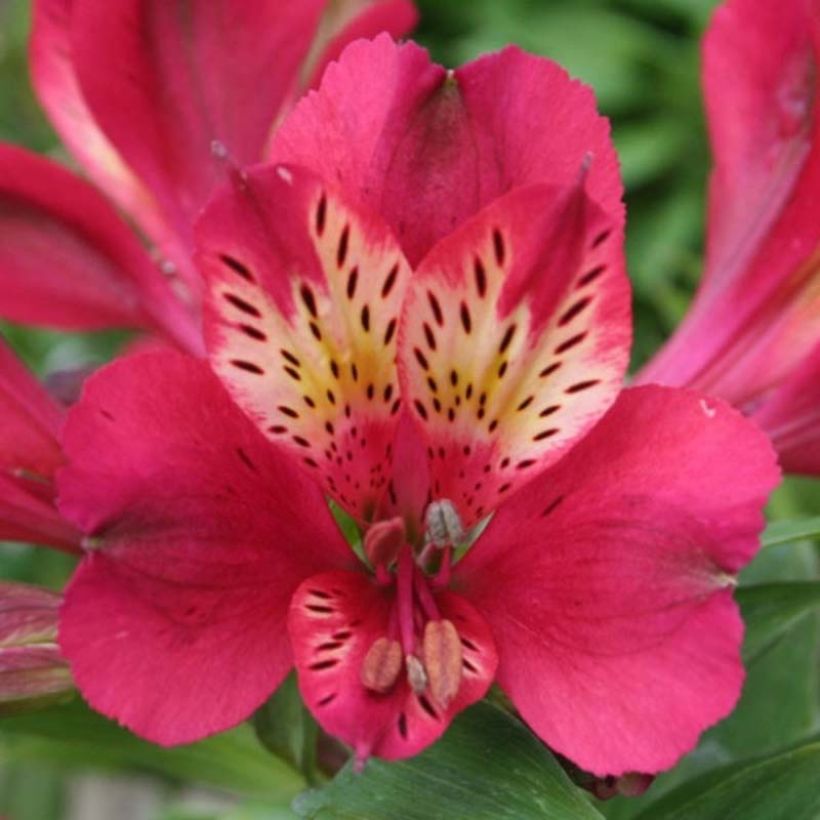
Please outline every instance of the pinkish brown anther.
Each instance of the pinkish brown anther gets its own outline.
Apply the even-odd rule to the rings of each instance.
[[[462,669],[462,647],[459,634],[451,621],[444,619],[433,621],[428,621],[425,627],[422,648],[424,663],[427,673],[431,695],[441,708],[446,708],[459,691]]]
[[[382,637],[376,640],[366,654],[361,670],[361,682],[369,690],[381,693],[387,693],[395,683],[401,670],[402,662],[402,653],[400,645],[397,641]]]
[[[380,521],[372,525],[367,531],[364,538],[364,550],[367,557],[373,567],[377,567],[382,565],[387,566],[395,560],[399,551],[406,541],[405,525],[401,518],[397,517],[386,521]]]
[[[426,688],[428,684],[428,677],[427,672],[423,663],[416,655],[408,654],[405,658],[405,662],[407,669],[407,677],[409,685],[416,694],[421,694]]]

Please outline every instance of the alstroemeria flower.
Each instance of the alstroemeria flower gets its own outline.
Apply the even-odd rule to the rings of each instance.
[[[726,399],[756,420],[771,435],[786,470],[820,475],[820,189],[820,11],[810,0],[729,0],[716,13],[706,37],[704,49],[704,88],[714,161],[709,198],[708,247],[704,279],[686,318],[668,344],[641,372],[639,381],[691,387]]]
[[[54,474],[64,461],[59,439],[65,412],[49,395],[0,337],[0,540],[30,541],[70,552],[80,553],[80,533],[60,516],[55,507]]]
[[[323,727],[352,746],[359,757],[406,758],[440,737],[453,715],[482,696],[495,678],[539,737],[588,770],[601,774],[664,769],[695,744],[700,731],[733,708],[744,676],[739,656],[742,626],[731,598],[732,577],[755,553],[765,497],[778,478],[767,439],[727,405],[656,386],[618,394],[629,342],[628,287],[621,262],[619,218],[589,196],[583,174],[570,185],[519,187],[487,205],[432,247],[412,272],[391,230],[377,214],[346,198],[337,186],[296,167],[275,166],[242,176],[210,206],[198,227],[201,266],[209,273],[209,344],[216,377],[205,364],[178,354],[148,354],[114,364],[91,378],[65,429],[69,465],[60,473],[61,507],[96,543],[71,581],[61,615],[60,644],[88,703],[157,743],[184,743],[247,718],[295,665],[304,700]],[[348,548],[326,505],[325,492],[363,524],[365,560]],[[466,527],[495,511],[489,525],[461,558]]]
[[[0,715],[51,704],[65,697],[73,688],[67,665],[60,655],[57,645],[58,608],[62,599],[59,595],[48,590],[17,583],[0,582]]]
[[[21,148],[0,145],[0,315],[14,321],[70,329],[126,326],[157,331],[189,351],[202,351],[198,314],[202,283],[190,260],[192,222],[216,184],[224,180],[226,157],[239,166],[260,161],[273,128],[306,87],[315,84],[324,65],[350,40],[386,30],[399,37],[415,23],[415,11],[409,0],[379,0],[342,5],[321,0],[252,0],[238,4],[223,0],[192,4],[178,0],[35,0],[30,69],[35,90],[52,123],[94,187],[53,162]],[[154,247],[153,259],[113,206],[117,206]]]

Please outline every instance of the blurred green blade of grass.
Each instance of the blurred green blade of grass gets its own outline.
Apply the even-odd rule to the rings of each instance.
[[[70,768],[94,768],[114,771],[127,770],[150,773],[156,776],[207,785],[234,794],[251,797],[292,798],[303,788],[304,782],[300,775],[281,760],[269,754],[258,742],[252,730],[247,724],[193,744],[164,749],[143,740],[89,709],[79,699],[69,704],[41,712],[7,718],[0,721],[0,761],[45,760]]]

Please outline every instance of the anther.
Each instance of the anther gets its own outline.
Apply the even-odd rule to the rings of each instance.
[[[406,536],[404,523],[400,516],[386,521],[380,521],[372,525],[367,531],[364,538],[364,551],[372,567],[389,566],[396,558],[399,551],[406,541]]]
[[[443,619],[435,621],[428,621],[425,627],[422,645],[422,653],[431,695],[442,708],[446,709],[459,691],[462,671],[462,645],[458,632],[451,621]]]
[[[430,503],[426,512],[427,539],[436,547],[443,548],[461,543],[465,537],[464,529],[459,515],[453,503],[445,498]]]
[[[420,659],[414,655],[408,654],[405,658],[405,663],[407,670],[407,680],[412,690],[417,694],[423,693],[427,686],[428,682],[428,676],[424,665]]]
[[[400,644],[396,641],[381,636],[372,645],[366,655],[361,668],[360,678],[362,683],[367,689],[380,693],[386,693],[393,687],[401,671],[402,659],[402,652]]]
[[[227,148],[224,143],[217,139],[213,139],[210,144],[211,155],[220,160],[226,160],[229,156]]]

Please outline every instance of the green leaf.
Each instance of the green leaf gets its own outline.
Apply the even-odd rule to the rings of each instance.
[[[438,818],[468,818],[475,820],[591,820],[602,817],[571,782],[549,751],[517,719],[490,703],[480,703],[459,716],[442,739],[416,758],[394,763],[370,760],[362,774],[355,774],[349,765],[326,787],[307,792],[295,801],[294,808],[299,816],[324,820],[356,820],[365,817],[369,820],[434,820]]]
[[[743,653],[746,664],[753,661],[768,649],[805,615],[820,606],[820,581],[806,581],[763,584],[740,588],[735,595],[741,607],[746,629]]]
[[[476,57],[476,53],[501,47],[512,41],[526,49],[551,58],[567,69],[569,73],[592,86],[602,109],[610,113],[643,106],[647,97],[657,91],[656,63],[670,52],[676,53],[676,42],[658,29],[636,17],[624,14],[613,8],[587,7],[580,3],[531,3],[517,13],[511,13],[507,3],[500,3],[495,0],[484,0],[473,18],[482,24],[473,39],[462,44],[460,57],[465,60]]]
[[[316,745],[318,733],[318,726],[304,705],[299,694],[295,673],[291,673],[272,696],[254,715],[253,724],[257,736],[267,749],[290,764],[304,775],[308,783],[312,784],[317,781],[316,759]]]
[[[724,767],[692,780],[675,789],[637,816],[637,820],[777,820],[816,820],[820,814],[820,790],[818,786],[818,773],[820,769],[820,742],[816,741],[762,759]]]
[[[287,798],[294,796],[304,785],[303,779],[283,762],[272,756],[258,743],[251,728],[245,725],[196,743],[172,748],[161,748],[141,739],[87,708],[80,700],[42,712],[5,718],[0,722],[0,762],[16,760],[47,760],[66,767],[100,768],[108,770],[135,769],[161,776],[206,785],[244,796]]]
[[[763,534],[761,541],[764,547],[771,547],[784,544],[803,541],[807,539],[820,540],[820,517],[813,517],[793,520],[775,521],[768,526]]]
[[[42,820],[65,817],[65,806],[64,783],[60,773],[51,767],[38,765],[28,761],[7,765],[0,765],[0,817],[16,820]]]
[[[819,620],[809,613],[807,617],[797,617],[791,627],[747,663],[747,675],[739,704],[731,715],[707,733],[706,740],[722,751],[726,762],[774,752],[802,739],[818,724],[820,672],[816,659]],[[774,585],[809,577],[814,574],[814,556],[804,543],[796,547],[781,546],[762,552],[743,575],[759,584]],[[757,641],[754,637],[757,628],[753,623],[751,639]],[[768,643],[764,635],[762,646]]]

